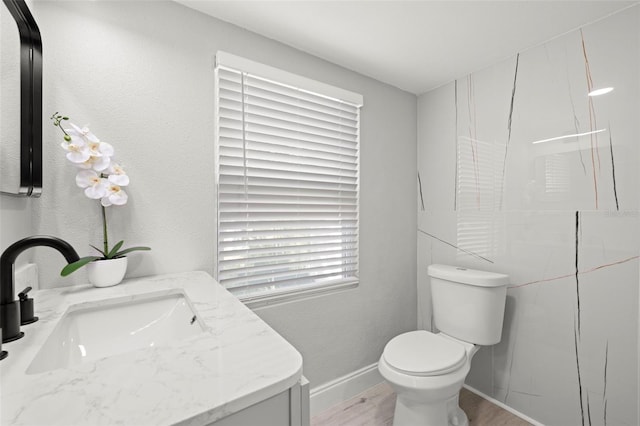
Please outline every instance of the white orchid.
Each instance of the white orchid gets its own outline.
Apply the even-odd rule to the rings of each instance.
[[[60,124],[69,118],[60,115],[56,112],[51,118],[55,127],[59,127],[64,134],[64,141],[61,145],[67,152],[66,156],[69,161],[82,170],[76,174],[76,182],[77,186],[84,189],[84,194],[91,199],[100,200],[102,214],[103,236],[103,250],[93,247],[103,256],[86,256],[68,265],[62,270],[61,275],[65,276],[92,261],[122,257],[133,251],[144,250],[151,250],[147,247],[133,247],[121,250],[124,241],[119,241],[110,250],[108,242],[106,214],[106,208],[113,205],[121,206],[127,203],[129,195],[121,188],[128,185],[130,180],[122,167],[113,161],[114,149],[112,145],[101,141],[85,126],[81,128],[72,123],[70,129],[64,129]]]
[[[60,127],[64,134],[64,141],[60,145],[68,152],[67,157],[75,166],[84,170],[76,174],[76,183],[79,187],[84,188],[84,192],[87,197],[93,199],[100,199],[103,207],[126,204],[129,196],[120,188],[129,184],[129,178],[121,166],[111,160],[115,150],[109,143],[103,142],[85,126],[81,128],[73,123],[69,123],[72,128],[62,129],[61,121],[69,118],[58,116],[54,114],[52,118],[56,126]]]
[[[99,142],[89,142],[88,145],[91,156],[100,157],[105,156],[109,157],[113,156],[114,151],[113,147],[109,144],[105,142],[97,141]]]
[[[76,136],[82,138],[86,143],[95,142],[99,142],[99,139],[85,126],[81,128],[74,124],[70,122],[72,129],[65,129],[66,133],[72,136]]]
[[[61,143],[61,147],[67,151],[66,158],[70,161],[75,164],[83,163],[90,159],[91,156],[89,148],[82,138],[75,136],[70,136],[68,141],[65,137],[65,141]]]
[[[111,158],[107,156],[90,156],[87,160],[81,163],[75,163],[74,166],[84,169],[92,169],[96,171],[101,172],[105,170],[110,166],[111,162]]]
[[[63,129],[65,136],[65,141],[63,144],[63,149],[65,143],[68,145],[75,144],[67,150],[73,149],[75,151],[81,149],[81,155],[74,153],[72,158],[69,153],[66,157],[77,166],[84,169],[92,169],[101,172],[109,167],[111,159],[114,153],[114,149],[109,143],[103,142],[96,136],[85,126],[81,128],[73,123],[69,123],[71,127],[70,129]],[[70,138],[70,142],[66,141]]]
[[[102,206],[107,207],[114,205],[123,205],[127,203],[128,197],[126,193],[119,185],[113,184],[108,184],[106,187],[106,194],[101,198],[101,202]]]
[[[107,195],[108,180],[100,176],[94,170],[82,170],[76,176],[76,184],[80,187],[85,189],[84,193],[88,198],[95,199],[101,199]]]
[[[122,167],[116,163],[112,162],[108,169],[109,176],[108,177],[109,182],[121,186],[127,186],[129,183],[129,178]]]

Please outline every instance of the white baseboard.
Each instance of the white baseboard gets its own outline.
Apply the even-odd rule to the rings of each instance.
[[[544,426],[543,424],[527,416],[502,402],[483,393],[474,388],[464,384],[463,387],[475,394],[483,398],[505,410],[526,421],[530,423],[535,426]]]
[[[333,406],[347,400],[372,387],[380,383],[384,380],[380,374],[377,367],[377,363],[375,363],[324,384],[311,389],[310,394],[310,413],[312,417]]]

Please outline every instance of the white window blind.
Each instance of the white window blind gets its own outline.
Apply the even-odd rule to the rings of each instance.
[[[356,282],[358,270],[359,111],[360,104],[317,93],[300,86],[323,89],[329,86],[229,55],[218,54],[216,70],[217,172],[218,233],[217,250],[217,280],[242,298],[251,298]],[[336,88],[331,94],[349,93]],[[286,81],[298,82],[297,88]]]

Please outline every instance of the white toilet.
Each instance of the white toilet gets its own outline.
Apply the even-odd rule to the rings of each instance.
[[[468,426],[467,415],[459,408],[458,396],[470,368],[471,359],[480,347],[499,343],[501,336],[508,280],[507,275],[443,265],[430,265],[427,272],[430,277],[434,324],[440,332],[436,334],[422,330],[405,333],[393,338],[385,347],[378,365],[380,373],[393,387],[397,395],[397,399],[394,417],[394,426]]]

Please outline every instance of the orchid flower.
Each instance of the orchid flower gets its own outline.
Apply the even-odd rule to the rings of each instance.
[[[80,187],[85,189],[84,193],[88,198],[95,199],[100,199],[106,196],[108,183],[107,179],[101,177],[94,170],[82,170],[76,176],[76,184]]]
[[[99,142],[88,142],[89,151],[91,156],[100,157],[105,156],[110,157],[114,155],[114,150],[112,146],[106,142],[102,142],[98,141]]]
[[[128,197],[126,193],[119,185],[113,184],[108,184],[106,187],[106,195],[101,198],[101,203],[103,207],[108,207],[112,205],[123,205],[127,203]]]
[[[71,162],[75,164],[83,163],[88,160],[91,156],[89,148],[82,138],[75,136],[70,136],[68,141],[66,138],[65,141],[61,143],[61,147],[67,151],[66,158]]]
[[[81,128],[74,124],[70,122],[72,129],[65,129],[66,133],[72,136],[76,136],[82,138],[85,142],[89,143],[91,142],[98,143],[100,142],[98,138],[85,126]]]
[[[127,186],[129,183],[129,178],[122,167],[116,163],[112,162],[108,169],[109,176],[108,177],[109,182],[121,186]]]
[[[84,169],[92,169],[98,172],[101,172],[105,170],[109,167],[111,162],[111,158],[107,156],[90,156],[87,160],[81,163],[75,163],[74,165],[79,168]]]

